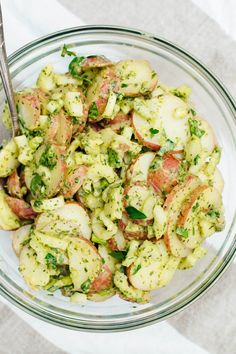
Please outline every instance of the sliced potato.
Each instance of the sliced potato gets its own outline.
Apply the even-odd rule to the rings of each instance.
[[[28,240],[29,240],[30,236],[31,225],[25,225],[16,230],[17,231],[12,232],[12,245],[15,252],[18,257],[20,256],[20,254],[25,242]]]
[[[159,276],[159,287],[162,287],[167,285],[172,279],[177,269],[180,262],[180,258],[174,257],[175,256],[170,256],[167,262],[164,266]]]
[[[76,236],[78,235],[88,239],[90,239],[91,235],[91,229],[89,217],[84,208],[74,201],[73,203],[67,203],[62,207],[56,210],[52,213],[44,213],[39,216],[36,221],[36,229],[40,231],[52,235],[56,235],[65,234],[72,236]]]
[[[35,256],[35,252],[32,248],[28,246],[24,246],[20,254],[20,258],[19,269],[25,281],[30,288],[35,289],[40,288],[45,286],[49,283],[50,279],[50,272],[47,268],[46,265],[41,264],[37,261]]]
[[[68,238],[61,238],[54,236],[49,235],[35,230],[35,232],[34,232],[37,239],[44,245],[51,247],[51,248],[60,249],[64,251],[66,250],[69,243],[69,242]]]
[[[178,183],[179,169],[180,169],[181,161],[169,153],[162,158],[156,158],[152,164],[149,170],[147,180],[148,184],[152,186],[154,190],[158,193],[163,193],[161,192],[169,193],[174,186]],[[155,165],[156,159],[158,159],[156,166]]]
[[[85,239],[81,238],[71,238],[68,246],[68,250],[69,264],[71,275],[75,290],[86,292],[88,292],[93,281],[98,276],[101,271],[102,267],[102,263],[101,258],[95,246],[89,241]]]
[[[148,153],[141,154],[136,160],[130,167],[127,172],[127,179],[133,182],[142,181],[142,182],[146,182],[147,181],[148,171],[151,164],[155,156],[156,155],[152,152],[146,152]]]
[[[129,284],[127,276],[123,273],[118,270],[118,271],[115,272],[114,279],[114,283],[121,295],[124,299],[132,302],[143,303],[147,303],[150,299],[150,293],[139,289],[135,289],[132,285]]]
[[[15,198],[9,196],[5,196],[7,197],[5,198],[8,205],[11,209],[15,215],[17,215],[20,219],[29,220],[36,219],[34,218],[38,215],[37,214],[31,207],[30,204],[21,199]]]
[[[4,230],[14,230],[20,227],[20,220],[18,217],[12,210],[9,206],[6,199],[8,197],[7,196],[3,189],[0,189],[0,228]]]
[[[114,273],[116,269],[116,263],[117,265],[118,261],[108,253],[110,253],[110,250],[104,245],[99,245],[98,247],[98,251],[101,257],[102,257],[102,262],[103,260],[104,264],[108,266],[112,273]]]
[[[113,288],[109,288],[111,289],[108,289],[95,293],[88,294],[87,297],[90,301],[98,302],[102,302],[107,300],[115,295],[115,289]]]
[[[11,139],[0,151],[0,177],[6,177],[12,174],[13,171],[19,166],[18,157],[19,151],[14,139]]]
[[[146,240],[139,248],[137,257],[133,264],[129,267],[128,272],[128,277],[130,282],[134,288],[142,290],[149,291],[153,290],[160,286],[160,282],[159,278],[163,267],[166,263],[168,259],[168,254],[164,247],[163,239],[155,243]],[[161,244],[161,248],[160,250],[159,244]]]
[[[182,204],[187,197],[191,194],[194,189],[198,187],[201,183],[200,179],[193,176],[189,176],[185,181],[185,182],[181,184],[176,186],[168,196],[165,202],[165,208],[168,213],[168,221],[167,230],[164,236],[164,239],[167,247],[172,254],[177,257],[184,257],[188,255],[191,250],[181,241],[176,233],[176,226]]]
[[[35,212],[40,213],[45,212],[52,211],[61,207],[64,206],[64,200],[63,196],[58,196],[60,197],[56,197],[49,199],[35,200],[31,200],[31,204],[32,208]]]
[[[82,185],[87,173],[88,169],[88,167],[84,165],[81,165],[79,166],[73,170],[67,175],[62,188],[62,193],[66,199],[72,198],[75,193],[79,190]]]
[[[89,292],[98,292],[111,288],[113,284],[112,278],[112,272],[108,265],[106,264],[104,264],[100,273],[93,281],[89,290]]]
[[[199,246],[193,250],[189,255],[181,260],[177,268],[182,270],[192,268],[197,261],[206,255],[207,251],[206,249],[200,246]]]
[[[23,190],[21,185],[20,178],[18,175],[17,170],[16,170],[8,177],[7,182],[7,190],[9,194],[13,197],[20,198],[20,200],[23,196],[25,191]]]
[[[120,92],[125,96],[136,96],[146,94],[153,90],[157,83],[157,75],[152,69],[149,63],[145,60],[126,60],[118,62],[115,66],[115,73],[119,78],[121,82]]]
[[[119,250],[121,251],[126,249],[127,242],[122,231],[118,229],[117,233],[113,236],[112,237],[112,238],[107,241],[108,244],[110,249],[114,251],[118,251]]]

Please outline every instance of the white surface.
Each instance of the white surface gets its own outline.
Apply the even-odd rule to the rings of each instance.
[[[129,332],[110,334],[94,334],[71,331],[53,326],[36,319],[11,306],[14,311],[44,337],[69,353],[89,353],[94,354],[119,353],[140,354],[146,353],[150,354],[155,353],[161,354],[172,353],[174,348],[175,354],[191,353],[192,354],[202,354],[207,352],[191,342],[181,335],[166,322],[164,322],[145,328]],[[3,0],[2,3],[5,26],[6,38],[9,53],[31,40],[50,32],[66,27],[70,27],[83,24],[82,22],[66,10],[54,0],[23,0]],[[221,25],[228,31],[235,31],[231,33],[236,39],[236,25],[233,16],[231,22],[225,22],[227,15],[233,10],[226,11],[226,5],[222,13],[223,0],[211,1],[193,0],[210,13],[217,19],[219,17]],[[232,6],[233,0],[226,3]],[[219,16],[223,13],[224,17]],[[16,29],[13,33],[12,28]]]
[[[201,10],[207,13],[207,15],[214,19],[222,28],[225,32],[235,40],[236,40],[236,23],[235,19],[236,7],[236,1],[234,0],[192,0],[197,6],[201,8]]]

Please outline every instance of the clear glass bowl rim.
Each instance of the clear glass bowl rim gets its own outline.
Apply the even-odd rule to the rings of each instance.
[[[213,274],[202,284],[198,288],[196,292],[189,297],[185,297],[180,301],[161,313],[157,314],[153,313],[134,320],[130,319],[124,322],[120,321],[111,321],[99,323],[100,322],[89,323],[85,320],[81,320],[74,318],[56,314],[55,312],[44,310],[39,306],[33,305],[23,299],[15,293],[11,286],[8,286],[4,280],[4,274],[0,273],[0,294],[11,303],[25,312],[35,317],[55,325],[66,328],[83,331],[102,332],[110,332],[134,329],[149,325],[166,319],[183,310],[198,299],[211,288],[227,269],[236,254],[236,234],[232,247],[225,255],[224,260]],[[10,67],[28,52],[41,46],[46,45],[56,39],[66,38],[68,36],[83,33],[89,33],[89,34],[101,32],[129,35],[149,42],[153,44],[158,43],[170,48],[177,53],[183,58],[194,65],[195,69],[198,69],[201,73],[218,91],[227,103],[235,118],[236,116],[236,104],[233,98],[219,79],[203,64],[191,54],[177,45],[165,39],[146,32],[140,31],[136,29],[117,26],[94,25],[88,26],[81,26],[64,29],[39,38],[27,44],[19,49],[9,56],[8,61]]]

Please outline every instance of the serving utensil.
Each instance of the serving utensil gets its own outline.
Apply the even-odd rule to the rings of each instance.
[[[0,74],[2,81],[3,86],[8,104],[12,123],[12,136],[14,137],[18,135],[20,128],[19,130],[19,125],[14,97],[13,87],[10,75],[7,59],[5,43],[4,34],[2,15],[1,4],[0,5]]]

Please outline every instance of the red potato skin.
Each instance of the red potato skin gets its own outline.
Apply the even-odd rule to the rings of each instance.
[[[16,170],[8,177],[7,182],[7,189],[9,193],[12,197],[15,197],[20,199],[22,198],[21,185],[20,178],[18,175],[17,171]]]
[[[125,231],[126,225],[127,227],[127,222],[125,220],[126,217],[119,220],[118,221],[118,226],[123,233],[125,238],[128,240],[136,239],[139,240],[144,240],[148,239],[146,230],[145,227],[143,231],[129,232]]]
[[[59,120],[59,116],[57,115],[55,115],[51,117],[51,122],[50,120],[49,126],[46,132],[46,136],[45,137],[46,141],[53,143],[56,141],[56,135],[59,128],[60,123]]]
[[[16,94],[16,103],[30,107],[31,107],[33,113],[31,117],[31,121],[30,126],[27,127],[31,130],[37,128],[39,122],[40,114],[40,108],[41,106],[37,91],[33,91],[28,93],[22,94]]]
[[[175,197],[177,192],[183,188],[183,184],[181,183],[182,184],[177,184],[171,191],[167,196],[167,197],[164,204],[164,208],[167,210],[169,209]],[[197,177],[190,175],[188,176],[187,176],[185,181],[184,183],[188,182]]]
[[[101,273],[96,277],[92,283],[89,291],[90,293],[94,293],[99,292],[103,290],[108,289],[112,286],[112,277],[113,279],[112,273],[110,269],[107,265],[103,265]]]
[[[133,123],[133,121],[132,119],[132,124],[134,131],[136,137],[139,141],[143,145],[149,148],[153,151],[158,151],[161,147],[160,145],[146,141],[145,141],[136,129]]]
[[[52,116],[51,115],[51,119],[46,135],[46,141],[50,142],[54,144],[63,145],[67,145],[70,143],[72,136],[73,130],[73,126],[70,118],[64,111],[60,111],[60,112]]]
[[[21,219],[29,220],[34,219],[37,215],[37,213],[33,211],[33,210],[28,203],[27,203],[23,200],[11,197],[6,197],[6,200],[9,206],[13,212],[15,214]]]
[[[117,245],[117,243],[114,237],[113,237],[107,241],[107,243],[109,247],[112,251],[119,251],[119,249]]]
[[[120,82],[113,69],[108,67],[109,68],[103,70],[107,70],[106,71],[104,75],[104,79],[100,86],[100,95],[96,101],[95,102],[99,113],[97,118],[96,119],[92,118],[88,118],[91,123],[99,121],[103,119],[102,115],[106,107],[108,100],[110,89],[114,92],[119,92]],[[90,108],[93,103],[91,103],[89,107]]]
[[[168,211],[171,208],[172,204],[173,203],[177,193],[181,191],[184,185],[188,184],[193,180],[198,178],[192,175],[188,175],[190,176],[187,176],[184,182],[175,186],[172,190],[168,195],[164,204],[164,209]],[[171,233],[173,225],[170,223],[167,228],[167,230],[164,236],[164,241],[168,250],[171,252],[172,252],[171,241]],[[198,188],[197,186],[196,190]]]
[[[82,165],[77,168],[71,173],[67,176],[63,187],[62,189],[62,193],[65,198],[67,199],[72,198],[75,193],[79,190],[86,176],[88,169],[88,167],[83,165]],[[79,181],[76,180],[79,179]]]
[[[113,65],[113,63],[108,59],[104,56],[90,56],[86,58],[82,61],[82,62],[80,66],[83,71],[90,70],[88,69],[100,68]]]
[[[184,226],[184,225],[187,221],[192,211],[192,208],[194,204],[200,196],[204,190],[208,188],[208,186],[207,185],[204,185],[197,187],[192,193],[189,200],[186,201],[183,206],[181,210],[179,218],[177,222],[177,225],[180,227]]]
[[[181,162],[180,160],[169,154],[163,157],[163,161],[161,165],[161,166],[156,167],[158,168],[154,171],[149,171],[147,181],[148,184],[153,187],[153,188],[157,193],[161,193],[164,192],[169,193],[174,186],[178,183],[178,178],[179,170]]]
[[[121,112],[119,112],[115,117],[114,119],[104,119],[103,122],[103,126],[106,127],[110,127],[113,131],[118,132],[124,127],[126,126],[130,126],[131,124],[131,119],[130,115],[127,115]]]

